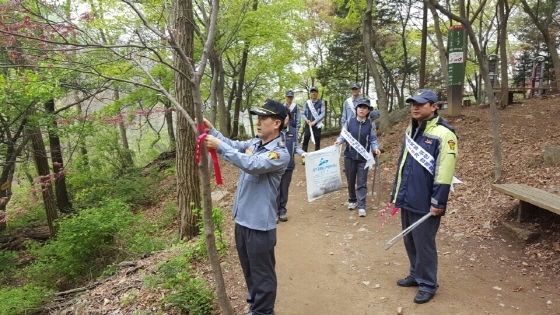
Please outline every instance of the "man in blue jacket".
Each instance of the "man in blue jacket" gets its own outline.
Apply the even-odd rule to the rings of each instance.
[[[268,99],[264,105],[251,111],[251,115],[258,115],[257,130],[258,137],[247,141],[234,141],[225,137],[214,128],[208,120],[204,120],[206,129],[209,134],[205,139],[206,148],[215,149],[223,159],[240,168],[240,173],[233,208],[233,214],[235,222],[235,242],[248,289],[247,301],[251,306],[251,310],[244,315],[273,315],[277,289],[277,279],[275,271],[275,256],[274,249],[276,241],[277,196],[281,178],[290,160],[290,156],[280,135],[286,116],[286,110],[282,103]]]
[[[405,101],[411,104],[412,123],[406,128],[405,137],[398,163],[395,182],[390,199],[401,212],[402,229],[405,229],[428,213],[433,214],[430,218],[421,224],[404,237],[404,243],[410,263],[409,275],[403,279],[397,280],[397,285],[404,287],[419,286],[414,302],[421,304],[431,300],[439,286],[437,282],[437,273],[438,261],[435,238],[441,219],[445,212],[458,154],[458,148],[457,137],[453,128],[437,114],[437,96],[433,91],[421,89]]]
[[[292,120],[291,116],[293,112],[290,112],[287,107],[287,116],[285,122],[286,129],[282,132],[282,136],[285,142],[285,146],[288,151],[290,157],[290,161],[281,179],[280,187],[277,198],[278,212],[278,220],[282,222],[288,222],[287,214],[287,210],[286,206],[288,202],[289,192],[289,187],[291,183],[293,172],[295,165],[294,154],[297,154],[305,158],[306,153],[298,146],[298,133],[296,128],[292,126],[291,122]]]
[[[315,87],[310,87],[310,99],[306,101],[303,107],[302,117],[305,122],[304,130],[305,130],[302,146],[303,151],[308,152],[308,144],[313,134],[313,138],[315,145],[315,151],[320,150],[321,133],[321,129],[323,125],[322,121],[325,116],[326,112],[326,107],[323,101],[318,98],[318,89]],[[303,159],[303,163],[305,166],[305,159]]]

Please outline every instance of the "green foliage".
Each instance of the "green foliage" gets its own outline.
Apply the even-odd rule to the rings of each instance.
[[[214,227],[214,233],[216,240],[216,246],[219,253],[222,254],[227,250],[227,244],[223,236],[224,236],[223,225],[225,216],[220,208],[216,207],[212,209],[212,216]],[[196,244],[193,251],[194,257],[201,258],[207,256],[206,241],[204,234],[204,229],[202,219],[198,223],[199,228],[201,237],[198,238]]]
[[[156,192],[159,181],[155,176],[145,176],[136,171],[131,171],[115,178],[115,174],[110,174],[92,171],[94,172],[78,172],[70,174],[67,178],[67,183],[70,190],[74,195],[74,206],[77,208],[86,208],[98,206],[106,199],[119,199],[135,208],[140,206],[153,204],[156,200]]]
[[[167,234],[161,235],[162,222],[169,222],[165,214],[161,217],[159,222],[152,221],[143,214],[137,214],[135,218],[135,223],[130,229],[123,229],[119,232],[118,239],[121,245],[120,247],[125,248],[128,253],[128,256],[135,256],[138,254],[143,254],[148,253],[166,248],[175,239]]]
[[[169,303],[176,306],[190,315],[204,315],[212,313],[212,302],[215,298],[213,292],[205,280],[199,278],[193,273],[190,265],[192,254],[191,250],[187,249],[184,254],[173,258],[159,266],[157,275],[147,277],[145,280],[146,284],[155,288],[160,287],[169,290],[165,295],[163,303]]]
[[[14,275],[18,265],[17,261],[19,257],[16,252],[8,251],[0,251],[0,285],[6,284],[12,279]]]
[[[26,310],[39,306],[42,302],[46,300],[48,296],[51,292],[47,289],[43,287],[27,285],[23,287],[6,287],[0,288],[0,310],[0,315],[17,315],[26,314]]]
[[[44,246],[30,249],[37,258],[35,262],[24,270],[29,279],[46,286],[52,286],[55,279],[71,284],[98,274],[106,263],[117,255],[114,246],[118,233],[129,228],[134,219],[133,213],[127,205],[121,201],[111,200],[101,207],[84,210],[74,216],[64,218],[59,223],[59,230],[56,238],[47,242]]]

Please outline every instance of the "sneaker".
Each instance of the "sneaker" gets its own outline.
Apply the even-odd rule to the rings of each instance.
[[[418,286],[418,284],[414,278],[413,279],[410,275],[403,279],[399,279],[397,282],[397,285],[403,287],[414,287]]]
[[[285,214],[281,214],[280,216],[279,214],[278,220],[282,222],[287,222],[288,220],[287,215]]]
[[[364,209],[359,209],[358,212],[359,217],[365,217],[366,215],[366,210]]]
[[[414,301],[415,303],[420,304],[426,303],[428,302],[433,298],[434,294],[432,293],[427,292],[423,291],[418,291],[417,295],[415,296]]]
[[[348,205],[348,209],[351,210],[352,210],[356,209],[357,205],[357,203],[353,202],[349,202]]]

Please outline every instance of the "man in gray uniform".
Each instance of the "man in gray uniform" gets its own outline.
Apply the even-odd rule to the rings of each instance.
[[[285,99],[286,101],[284,105],[286,107],[290,114],[290,120],[288,129],[289,131],[289,127],[292,127],[296,129],[296,132],[299,132],[301,124],[301,116],[298,105],[297,104],[293,102],[294,98],[294,94],[293,90],[288,90],[285,94]]]
[[[257,130],[258,137],[247,141],[234,141],[225,137],[214,128],[208,120],[204,119],[205,127],[209,134],[205,139],[206,148],[216,149],[223,159],[240,168],[240,174],[233,209],[235,224],[235,240],[238,254],[245,278],[248,291],[247,301],[251,306],[250,311],[244,315],[273,315],[277,289],[277,279],[275,271],[275,255],[274,250],[276,242],[277,197],[281,179],[290,160],[290,156],[280,136],[287,113],[282,103],[267,99],[264,105],[251,111],[251,115],[258,115]]]
[[[351,86],[351,97],[345,100],[342,110],[341,123],[341,127],[345,125],[346,122],[351,118],[356,116],[356,107],[358,102],[361,98],[361,86],[358,82]]]

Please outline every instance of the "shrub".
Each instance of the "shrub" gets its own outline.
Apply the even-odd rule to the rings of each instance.
[[[67,217],[60,221],[58,233],[55,239],[50,240],[41,247],[37,246],[29,249],[37,258],[35,262],[25,270],[30,279],[46,286],[52,287],[53,281],[62,281],[72,284],[98,274],[111,259],[117,254],[118,250],[114,246],[118,233],[123,230],[129,228],[134,219],[134,215],[126,204],[117,200],[107,201],[103,207],[84,210],[76,215]]]
[[[227,243],[224,237],[223,229],[224,215],[223,211],[219,208],[216,207],[212,209],[212,217],[214,225],[214,233],[216,240],[216,246],[219,253],[222,254],[227,250]],[[204,229],[202,219],[198,223],[199,228],[201,237],[198,238],[193,253],[194,256],[199,258],[207,256],[206,243],[205,245],[206,239],[204,236]]]
[[[26,310],[38,307],[42,302],[46,300],[51,292],[43,287],[26,285],[28,286],[13,288],[14,287],[9,287],[0,288],[0,310],[0,315],[17,315],[26,314]]]
[[[160,287],[170,290],[165,296],[162,302],[172,304],[180,309],[190,315],[206,315],[212,313],[212,302],[215,298],[213,292],[205,280],[197,278],[192,272],[189,256],[192,256],[189,249],[183,255],[177,256],[164,263],[159,266],[157,275],[147,277],[145,281],[147,285],[155,288]]]
[[[68,182],[70,190],[74,197],[74,206],[77,208],[83,208],[98,207],[105,199],[120,199],[129,204],[134,208],[146,205],[150,205],[156,202],[158,183],[157,175],[151,175],[145,176],[136,170],[131,170],[130,172],[117,177],[99,173],[73,173],[68,176]]]

